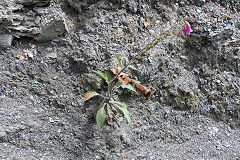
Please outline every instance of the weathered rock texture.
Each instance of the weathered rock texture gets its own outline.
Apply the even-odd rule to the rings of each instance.
[[[13,39],[13,37],[18,38],[25,37],[29,37],[39,41],[43,42],[55,39],[57,36],[62,35],[65,31],[65,18],[64,14],[61,9],[56,3],[53,8],[53,6],[45,7],[50,2],[45,0],[43,1],[21,1],[19,2],[14,0],[5,1],[1,2],[0,21],[0,32],[4,33],[4,35],[0,33],[1,39],[0,45],[4,47],[10,46]],[[34,8],[28,8],[25,6],[31,6]]]
[[[240,159],[240,149],[240,125],[240,78],[239,74],[240,46],[239,1],[204,1],[179,1],[175,0],[167,1],[121,0],[109,1],[105,0],[97,1],[51,1],[31,0],[11,1],[1,1],[0,22],[0,58],[0,159],[121,159]],[[101,98],[94,98],[86,102],[82,101],[82,96],[86,91],[95,90],[103,94],[107,91],[106,83],[91,70],[99,70],[112,69],[118,64],[114,55],[117,54],[125,63],[153,39],[173,27],[177,29],[172,34],[148,52],[137,59],[133,64],[137,69],[125,70],[129,77],[138,80],[153,91],[150,102],[125,89],[118,89],[119,98],[128,105],[133,125],[128,125],[123,115],[115,110],[108,110],[108,120],[102,129],[98,128],[92,114],[93,110],[99,105]],[[193,32],[187,37],[183,35],[183,24],[186,19],[192,26]]]

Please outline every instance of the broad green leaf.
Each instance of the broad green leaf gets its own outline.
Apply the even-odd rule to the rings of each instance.
[[[105,74],[107,78],[107,83],[110,83],[111,79],[112,81],[114,77],[114,74],[109,70],[108,69],[105,73]]]
[[[129,68],[132,68],[134,70],[138,70],[135,66],[131,65],[129,65]]]
[[[129,111],[127,109],[127,105],[124,103],[122,103],[122,104],[119,108],[123,113],[127,120],[129,124],[131,124],[131,120]]]
[[[131,79],[138,83],[142,83],[140,81],[133,79]]]
[[[96,115],[96,119],[97,125],[101,128],[103,125],[105,121],[106,117],[106,112],[104,108],[104,106],[100,108],[99,108]]]
[[[100,108],[101,107],[96,107],[93,112],[94,115],[94,119],[96,119],[96,117],[97,113]]]
[[[82,99],[84,101],[86,101],[95,96],[100,95],[96,92],[94,91],[89,91],[85,93]]]
[[[118,106],[119,108],[122,104],[122,103],[118,101],[109,101],[109,102]]]
[[[93,72],[97,74],[107,81],[107,76],[102,72],[97,71],[93,70]]]
[[[121,61],[121,60],[115,53],[116,60],[117,58],[118,63],[120,66],[121,67],[122,66]]]
[[[123,84],[123,82],[120,86],[123,88],[129,89],[130,90],[136,93],[137,93],[136,89],[130,84]]]

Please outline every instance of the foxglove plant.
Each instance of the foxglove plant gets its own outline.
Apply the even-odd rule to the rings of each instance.
[[[151,42],[147,44],[147,46],[140,50],[137,54],[130,58],[129,62],[124,66],[122,66],[122,63],[120,58],[116,55],[115,56],[117,60],[120,67],[115,67],[115,69],[113,72],[108,70],[104,73],[99,71],[92,71],[102,77],[107,83],[108,85],[108,90],[106,94],[104,95],[100,94],[95,91],[89,91],[83,95],[83,101],[86,101],[90,99],[95,96],[99,96],[103,98],[99,106],[95,108],[94,113],[94,117],[96,120],[98,127],[102,127],[107,117],[111,117],[109,112],[108,114],[107,111],[107,106],[114,107],[118,110],[120,110],[126,118],[129,124],[131,124],[131,121],[130,114],[127,108],[127,105],[123,102],[118,101],[118,98],[114,98],[114,89],[118,88],[116,81],[119,80],[121,83],[120,87],[129,89],[129,90],[133,91],[139,95],[143,95],[149,101],[152,93],[151,90],[140,84],[135,80],[132,79],[128,77],[124,74],[120,74],[127,68],[132,66],[131,64],[137,59],[139,59],[147,53],[150,49],[154,47],[162,40],[173,34],[172,33],[177,29],[176,25],[162,35],[164,36],[154,38]],[[189,35],[192,31],[191,26],[188,22],[186,22],[184,28],[184,32],[185,36]]]

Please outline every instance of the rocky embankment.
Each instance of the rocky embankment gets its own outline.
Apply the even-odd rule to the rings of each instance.
[[[240,60],[240,1],[234,0],[166,1],[115,0],[111,1],[87,0],[83,1],[73,0],[0,0],[0,145],[0,159],[7,159],[240,159],[240,78],[239,74]],[[157,36],[163,35],[168,29],[174,32],[168,37],[134,62],[135,69],[130,69],[126,71],[132,79],[137,79],[153,92],[150,102],[125,89],[119,89],[119,98],[127,103],[133,125],[128,125],[126,120],[122,114],[114,111],[110,113],[113,117],[100,130],[97,126],[92,113],[102,99],[95,98],[86,102],[82,102],[82,95],[89,90],[95,90],[104,93],[106,85],[101,78],[94,74],[91,70],[113,69],[117,64],[114,54],[118,55],[123,61],[127,61]],[[188,36],[183,36],[183,26],[185,19],[191,24],[193,32]]]

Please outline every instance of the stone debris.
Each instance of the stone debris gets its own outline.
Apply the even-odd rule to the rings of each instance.
[[[52,40],[63,34],[66,30],[64,20],[66,18],[60,7],[56,4],[52,4],[49,6],[44,6],[50,1],[45,0],[31,1],[27,0],[23,0],[19,3],[15,0],[10,0],[8,1],[3,1],[1,6],[0,17],[0,38],[1,36],[0,46],[5,47],[11,46],[12,40],[15,38],[29,37],[41,42],[44,42]],[[25,8],[25,5],[35,5],[32,9]]]
[[[239,159],[240,151],[240,96],[240,82],[239,71],[240,63],[239,0],[168,0],[111,0],[82,0],[54,0],[50,1],[44,0],[0,0],[0,134],[0,159],[139,159]],[[128,125],[122,113],[107,105],[107,109],[109,121],[99,130],[94,119],[93,112],[101,101],[101,97],[96,97],[83,103],[82,97],[86,91],[96,91],[101,94],[105,94],[107,87],[103,79],[92,72],[92,70],[103,71],[114,69],[118,64],[114,54],[121,58],[123,65],[157,36],[161,36],[172,27],[176,28],[172,34],[137,59],[133,64],[136,69],[130,69],[125,72],[129,78],[140,81],[142,85],[150,89],[152,93],[150,102],[125,89],[115,87],[113,97],[127,103],[133,125]],[[187,36],[183,35],[185,20],[189,22],[193,31]]]
[[[13,37],[12,35],[8,34],[0,34],[0,46],[6,48],[11,46],[12,45]]]

